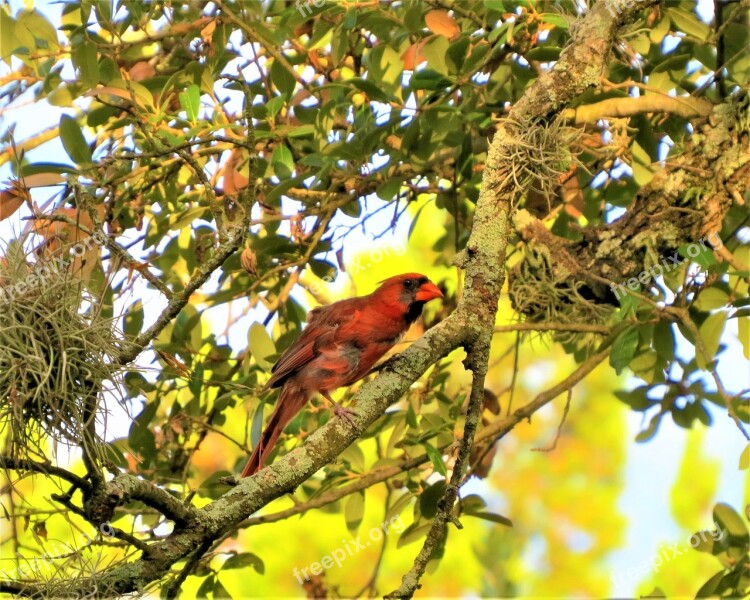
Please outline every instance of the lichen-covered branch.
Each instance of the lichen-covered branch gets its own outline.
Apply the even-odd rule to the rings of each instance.
[[[491,331],[487,331],[470,348],[465,364],[473,373],[472,384],[462,436],[451,476],[444,495],[438,505],[438,511],[423,545],[410,570],[403,576],[400,588],[384,597],[389,599],[410,598],[420,586],[419,582],[428,564],[436,550],[445,540],[447,524],[451,522],[461,529],[460,523],[454,513],[454,507],[458,496],[458,492],[464,477],[464,470],[468,463],[480,419],[484,396],[484,383],[487,371],[492,335]]]

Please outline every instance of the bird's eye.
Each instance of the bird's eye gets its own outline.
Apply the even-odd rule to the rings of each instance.
[[[415,281],[411,279],[408,279],[404,280],[403,284],[406,289],[411,289],[414,285]]]

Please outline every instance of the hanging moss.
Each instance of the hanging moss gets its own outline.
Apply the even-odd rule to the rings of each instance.
[[[115,370],[110,360],[115,353],[112,322],[94,310],[79,279],[69,273],[65,261],[58,259],[29,263],[19,242],[10,245],[0,266],[0,427],[7,436],[9,453],[16,456],[44,456],[47,438],[70,444],[79,444],[86,421],[96,418],[102,385],[112,377]]]

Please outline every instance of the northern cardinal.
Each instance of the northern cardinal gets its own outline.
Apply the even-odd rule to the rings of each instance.
[[[340,387],[351,385],[366,375],[377,361],[392,348],[415,320],[419,317],[426,302],[444,295],[426,276],[416,273],[407,273],[388,278],[370,295],[343,300],[311,311],[306,328],[277,361],[272,370],[272,375],[264,389],[282,387],[279,399],[259,442],[242,473],[242,477],[252,475],[261,469],[268,455],[285,427],[317,391],[334,406],[336,415],[351,419],[349,412],[331,398],[330,393]]]

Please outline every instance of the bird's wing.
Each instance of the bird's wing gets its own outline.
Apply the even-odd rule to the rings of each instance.
[[[360,298],[353,298],[315,309],[309,313],[307,325],[299,337],[287,349],[280,357],[272,369],[272,376],[266,385],[266,389],[280,386],[289,377],[320,354],[320,350],[334,343],[334,339],[340,326],[347,323],[358,314],[355,301]]]

